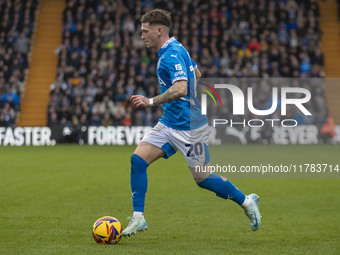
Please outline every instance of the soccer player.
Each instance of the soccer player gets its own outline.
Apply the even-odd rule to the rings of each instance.
[[[196,97],[196,77],[200,77],[201,73],[187,51],[174,37],[169,38],[169,31],[172,22],[170,14],[166,10],[153,9],[141,17],[141,38],[145,43],[147,48],[154,48],[158,50],[157,72],[158,80],[160,84],[161,94],[152,98],[147,98],[141,95],[134,95],[129,99],[134,107],[151,107],[155,105],[163,105],[163,115],[155,127],[149,132],[145,136],[139,144],[131,158],[131,187],[133,207],[133,215],[128,225],[121,234],[125,237],[147,229],[147,225],[144,215],[145,196],[147,189],[147,167],[153,162],[162,157],[168,158],[178,150],[185,158],[195,181],[199,187],[215,192],[217,196],[226,199],[231,199],[243,208],[250,221],[250,226],[253,231],[257,230],[261,222],[261,217],[258,205],[259,197],[255,194],[245,195],[224,177],[204,171],[195,171],[196,166],[204,167],[209,164],[210,160],[208,145],[209,136],[207,120],[201,113],[200,105]]]

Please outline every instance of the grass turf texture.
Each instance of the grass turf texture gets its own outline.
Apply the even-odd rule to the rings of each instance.
[[[260,207],[263,217],[263,223],[259,231],[255,232],[250,231],[248,220],[241,209],[233,202],[220,199],[210,192],[198,188],[191,178],[185,162],[179,153],[166,161],[163,158],[149,167],[149,184],[145,216],[149,227],[148,231],[129,238],[123,238],[119,244],[114,246],[100,245],[94,242],[91,235],[92,224],[100,217],[108,215],[118,218],[125,228],[132,210],[129,180],[130,154],[134,151],[134,147],[64,146],[54,147],[0,147],[0,254],[340,254],[339,238],[340,228],[339,214],[340,210],[339,189],[340,179],[253,179],[255,178],[230,180],[246,193],[256,192],[261,196]],[[315,162],[340,163],[340,146],[241,146],[231,145],[223,148],[231,164],[238,165],[242,164],[251,165],[254,161],[264,163],[286,162],[287,163]]]

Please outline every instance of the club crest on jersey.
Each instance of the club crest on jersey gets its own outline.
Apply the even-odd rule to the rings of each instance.
[[[175,67],[175,69],[180,71],[181,69],[182,71],[182,67],[181,64],[176,64]]]

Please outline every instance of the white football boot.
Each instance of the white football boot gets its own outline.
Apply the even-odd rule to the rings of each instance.
[[[138,231],[143,232],[148,229],[146,221],[144,218],[145,217],[129,217],[127,218],[131,220],[130,221],[127,227],[122,231],[122,235],[126,237],[127,236],[135,235]]]
[[[261,223],[261,217],[262,217],[259,211],[259,196],[253,193],[247,196],[251,199],[252,203],[245,211],[246,216],[249,218],[251,230],[254,231],[256,231],[259,227]]]

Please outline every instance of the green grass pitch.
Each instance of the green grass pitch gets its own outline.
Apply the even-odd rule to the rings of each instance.
[[[80,146],[60,145],[53,147],[0,147],[0,254],[176,254],[340,254],[340,178],[334,178],[235,178],[230,180],[245,193],[257,192],[260,196],[260,209],[264,219],[260,228],[256,233],[250,230],[248,220],[241,209],[235,203],[218,198],[212,193],[197,187],[191,177],[185,161],[179,153],[167,160],[162,159],[150,166],[148,171],[149,181],[145,214],[150,230],[129,238],[123,238],[117,246],[101,245],[94,242],[91,235],[92,225],[99,217],[108,215],[118,218],[125,228],[132,211],[129,180],[130,168],[129,158],[135,147],[95,146]],[[340,164],[340,146],[250,146],[231,145],[224,147],[225,155],[233,165],[275,162],[290,164],[305,162],[316,163]]]

